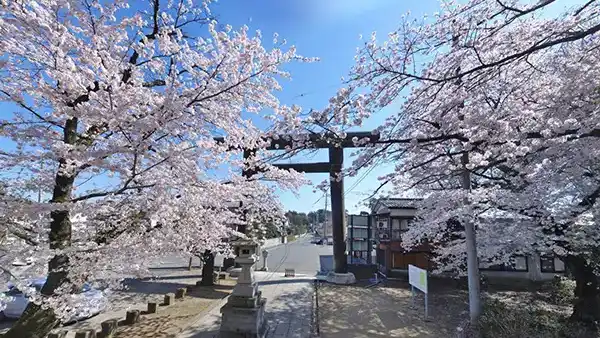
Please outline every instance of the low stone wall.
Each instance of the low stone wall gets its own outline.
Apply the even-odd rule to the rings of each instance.
[[[275,238],[265,240],[265,242],[262,246],[262,249],[267,249],[278,245],[281,244],[281,238],[279,237]]]

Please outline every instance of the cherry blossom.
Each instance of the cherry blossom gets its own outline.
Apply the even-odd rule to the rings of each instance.
[[[42,334],[54,326],[47,322],[32,323],[37,316],[61,316],[73,287],[87,281],[101,281],[113,285],[125,276],[147,276],[149,265],[164,253],[197,249],[228,252],[222,240],[237,234],[231,224],[261,223],[265,219],[278,222],[284,219],[281,206],[274,201],[276,188],[293,189],[306,182],[301,174],[277,169],[270,164],[265,137],[296,129],[302,108],[281,105],[275,95],[282,87],[279,81],[291,76],[281,67],[290,62],[310,62],[316,60],[299,56],[294,47],[278,41],[273,49],[264,48],[260,31],[253,35],[247,27],[218,26],[209,10],[210,1],[150,1],[143,10],[131,10],[127,1],[92,1],[43,0],[6,2],[0,5],[0,98],[11,111],[0,119],[0,134],[3,144],[0,160],[3,187],[0,207],[3,235],[1,265],[8,274],[14,257],[36,257],[31,274],[41,274],[49,267],[49,278],[41,294],[31,296],[37,310],[22,318],[6,336],[17,336],[31,324]],[[241,158],[241,149],[256,149],[253,157],[245,161]],[[247,178],[241,172],[255,167],[261,170]],[[21,288],[26,277],[9,276]],[[44,198],[36,202],[38,190]],[[242,207],[229,208],[232,202]],[[214,136],[224,136],[218,143]]]
[[[381,178],[382,187],[390,187],[392,194],[401,195],[412,192],[424,197],[415,224],[403,237],[403,245],[410,247],[426,240],[433,244],[438,269],[463,272],[465,267],[464,221],[476,224],[479,260],[485,264],[509,263],[514,254],[540,253],[560,256],[571,268],[579,287],[573,317],[585,321],[597,321],[600,317],[598,303],[587,298],[596,299],[597,281],[593,278],[598,261],[600,232],[597,223],[600,190],[598,164],[600,77],[598,72],[600,16],[598,2],[590,1],[575,5],[567,1],[557,1],[568,8],[556,16],[548,9],[555,1],[524,2],[516,0],[473,0],[465,3],[443,2],[441,11],[431,18],[417,19],[405,15],[397,31],[389,33],[384,42],[374,33],[359,51],[346,88],[340,90],[325,109],[313,112],[315,121],[332,124],[340,130],[355,125],[395,101],[402,100],[401,108],[376,129],[382,140],[375,146],[362,149],[351,170],[372,166],[380,159],[395,164],[394,171]],[[471,174],[471,189],[467,191],[460,184],[465,169]]]

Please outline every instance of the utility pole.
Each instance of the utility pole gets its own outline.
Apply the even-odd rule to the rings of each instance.
[[[476,236],[473,222],[470,219],[464,222],[467,259],[468,287],[469,291],[469,310],[471,323],[475,324],[480,315],[481,310],[480,291],[480,284],[478,260],[476,241]],[[464,152],[461,158],[461,162],[463,166],[463,171],[461,177],[461,185],[463,190],[468,194],[471,190],[471,174],[467,167],[469,160],[469,156],[468,152]],[[469,204],[468,195],[465,198],[465,205]]]
[[[474,328],[476,324],[481,312],[480,285],[479,269],[476,240],[476,234],[473,221],[468,219],[462,221],[465,231],[465,235],[467,262],[468,288],[469,294],[469,306],[470,322]],[[469,154],[467,150],[462,153],[461,160],[462,167],[461,180],[461,187],[466,195],[464,199],[464,206],[467,207],[470,203],[468,194],[471,192],[471,174],[468,168],[469,160]],[[453,36],[453,48],[458,45],[459,35]],[[456,82],[457,86],[461,85],[462,81],[459,76]],[[456,75],[460,74],[461,69],[460,64],[456,70]],[[459,114],[459,120],[464,121],[464,115]],[[458,108],[460,110],[465,106],[463,101]],[[478,336],[476,332],[476,337]]]

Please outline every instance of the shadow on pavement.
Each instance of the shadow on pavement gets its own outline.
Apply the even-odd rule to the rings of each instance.
[[[166,278],[159,278],[161,279],[145,280],[130,280],[125,283],[127,289],[120,290],[121,293],[146,294],[152,294],[163,295],[167,293],[175,293],[178,288],[185,288],[195,284],[196,283],[187,283],[163,281]],[[214,286],[202,286],[194,289],[194,292],[189,292],[187,295],[192,297],[198,292],[204,288],[227,290],[233,289],[232,285],[215,284]],[[214,298],[222,298],[226,295],[219,295]],[[192,279],[198,280],[197,276]],[[202,297],[206,296],[205,294],[201,294]]]
[[[432,290],[429,296],[429,307],[430,315],[429,320],[424,320],[424,300],[422,294],[418,294],[413,307],[410,290],[405,283],[398,283],[388,282],[386,286],[371,288],[357,285],[343,286],[328,284],[322,284],[319,288],[319,317],[321,338],[344,338],[348,337],[363,338],[386,338],[390,337],[409,338],[433,338],[454,336],[461,314],[466,308],[465,292],[449,293],[445,291]]]
[[[311,337],[311,330],[313,302],[312,284],[308,284],[296,287],[289,291],[281,290],[292,282],[306,282],[306,280],[283,280],[271,281],[267,284],[261,284],[261,289],[264,297],[267,298],[265,317],[267,324],[267,329],[266,338],[292,337],[303,338],[307,338]],[[182,337],[189,338],[213,338],[218,337],[220,325],[221,316],[218,311],[214,311],[205,317],[203,323],[198,324],[188,329]]]
[[[203,276],[200,274],[191,274],[187,275],[176,275],[168,276],[170,275],[160,276],[148,277],[139,279],[131,278],[126,279],[125,281],[138,280],[146,281],[161,280],[173,280],[194,279],[199,279]]]
[[[190,270],[187,265],[185,266],[169,266],[155,267],[151,267],[147,269],[151,271],[156,270],[170,270],[179,271],[183,270],[184,271],[188,271]],[[193,265],[192,268],[192,270],[197,269],[201,269],[202,267],[198,265]]]
[[[298,290],[281,293],[274,298],[267,301],[267,310],[265,315],[268,325],[267,338],[276,337],[311,337],[313,313],[313,295],[312,286]]]
[[[295,278],[291,279],[280,279],[276,280],[256,281],[259,286],[265,285],[284,284],[305,283],[312,283],[314,279],[310,278]]]

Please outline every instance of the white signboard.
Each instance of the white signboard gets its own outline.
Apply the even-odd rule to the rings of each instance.
[[[409,270],[408,268],[409,276],[409,284],[420,290],[425,293],[427,293],[427,271],[423,269],[417,267],[413,265],[409,265]]]

